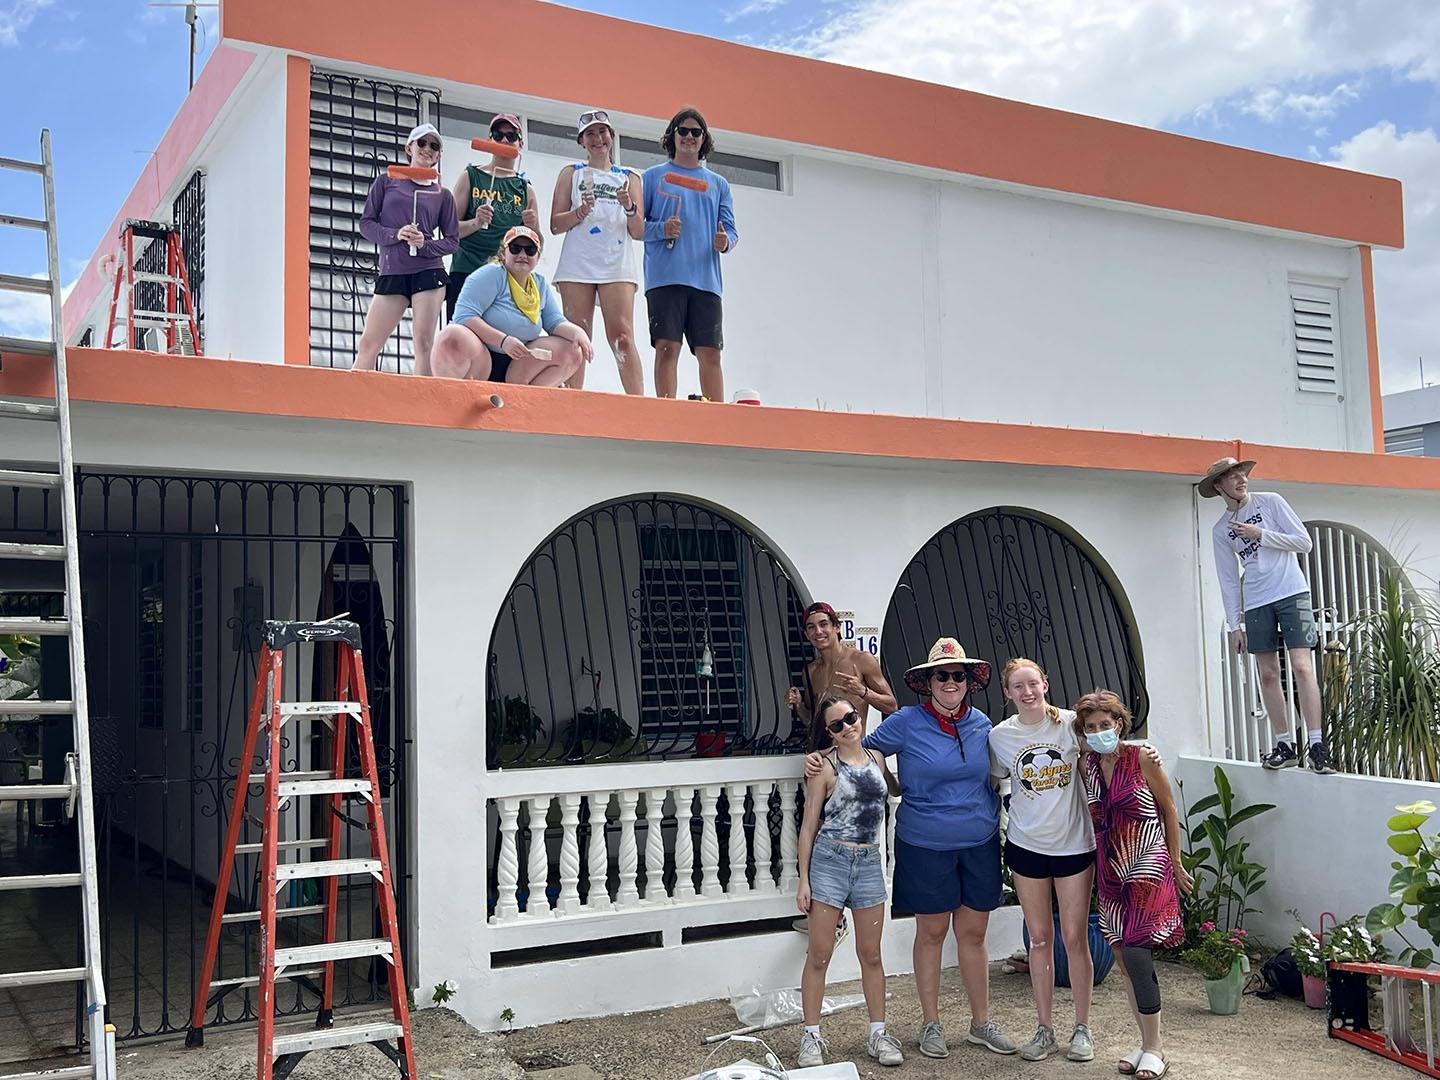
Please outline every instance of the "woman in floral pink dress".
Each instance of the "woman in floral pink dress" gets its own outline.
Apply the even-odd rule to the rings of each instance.
[[[1180,828],[1175,800],[1163,768],[1138,748],[1121,742],[1130,729],[1131,713],[1121,700],[1109,690],[1095,690],[1075,704],[1075,730],[1089,745],[1080,767],[1097,840],[1097,887],[1101,927],[1127,980],[1127,994],[1141,1034],[1141,1047],[1117,1063],[1120,1072],[1140,1080],[1157,1080],[1168,1072],[1169,1064],[1161,1052],[1160,993],[1152,956],[1154,948],[1178,945],[1185,935],[1178,894],[1190,892],[1193,882],[1180,861]]]

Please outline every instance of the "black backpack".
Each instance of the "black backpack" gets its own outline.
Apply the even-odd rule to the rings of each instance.
[[[1291,948],[1287,947],[1279,952],[1264,963],[1260,970],[1261,978],[1265,984],[1265,988],[1257,992],[1257,996],[1271,1000],[1277,995],[1300,999],[1303,995],[1303,985],[1301,975],[1293,957]]]

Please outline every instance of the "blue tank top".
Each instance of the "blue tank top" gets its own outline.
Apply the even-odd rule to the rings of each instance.
[[[823,755],[837,774],[836,785],[825,803],[822,822],[817,835],[842,843],[872,845],[878,842],[880,828],[884,820],[887,790],[882,768],[872,752],[867,751],[868,762],[863,766],[853,766],[840,759],[837,751]]]

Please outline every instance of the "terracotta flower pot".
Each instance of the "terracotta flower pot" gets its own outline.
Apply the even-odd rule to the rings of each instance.
[[[1302,975],[1302,980],[1305,1004],[1311,1009],[1323,1009],[1326,1005],[1327,981],[1322,977],[1307,975]]]

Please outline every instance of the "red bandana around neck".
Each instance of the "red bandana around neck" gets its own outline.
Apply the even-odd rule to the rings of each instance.
[[[956,722],[962,720],[967,716],[971,707],[968,700],[960,711],[953,718],[947,717],[936,708],[931,699],[926,699],[923,704],[925,708],[937,722],[941,730],[959,741],[960,737],[957,728]]]

